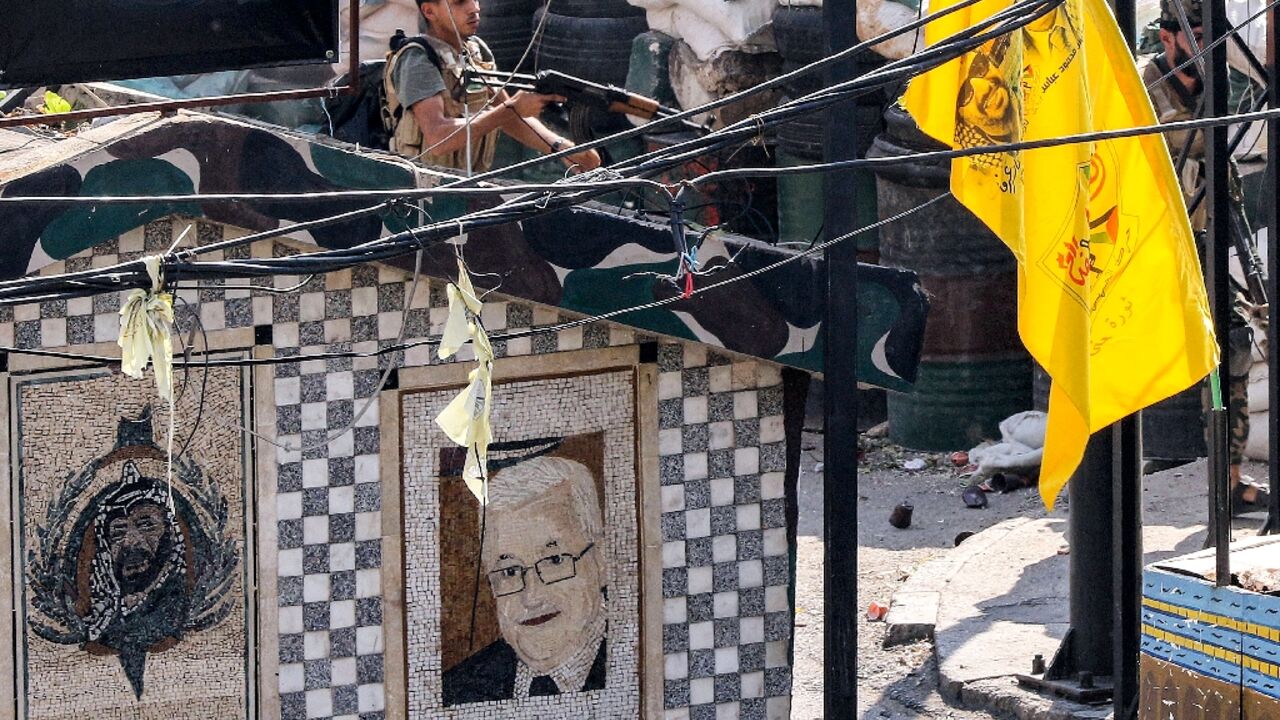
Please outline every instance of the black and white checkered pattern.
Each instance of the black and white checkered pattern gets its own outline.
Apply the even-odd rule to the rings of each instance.
[[[789,717],[791,620],[783,474],[785,467],[781,378],[776,367],[763,362],[733,361],[698,343],[661,344],[658,361],[663,564],[664,707],[666,719],[783,718]],[[389,355],[381,358],[321,360],[275,366],[276,441],[315,447],[301,452],[277,451],[279,684],[282,720],[381,720],[385,712],[381,529],[384,497],[380,497],[378,402],[374,396]],[[409,284],[400,270],[363,267],[312,280],[300,293],[277,295],[239,285],[180,291],[177,314],[184,336],[197,314],[206,331],[270,325],[277,355],[347,350],[372,351],[396,342]],[[33,348],[115,341],[118,336],[120,295],[0,309],[0,343]],[[165,249],[187,220],[162,220],[41,270],[45,274],[103,266]],[[608,322],[494,344],[499,357],[635,344],[652,339]],[[422,279],[404,328],[407,341],[439,334],[448,315],[443,283]],[[489,331],[552,325],[564,319],[555,309],[491,298],[481,315]],[[424,346],[406,352],[405,365],[434,364],[434,347]],[[198,236],[201,245],[223,238],[224,227],[200,222]],[[294,253],[285,245],[258,245],[255,255]],[[299,278],[255,280],[254,285],[292,286]],[[326,435],[355,421],[354,429],[323,444]],[[228,257],[248,257],[248,247],[228,253]]]
[[[665,345],[659,353],[659,439],[662,508],[665,682],[664,701],[667,719],[780,718],[789,717],[791,609],[788,597],[789,565],[783,478],[785,463],[781,378],[775,367],[755,362],[734,363],[699,344]]]

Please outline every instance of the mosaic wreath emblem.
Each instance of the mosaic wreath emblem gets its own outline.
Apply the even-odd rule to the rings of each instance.
[[[136,698],[142,699],[146,654],[172,649],[190,633],[206,630],[220,624],[234,608],[233,590],[240,562],[238,542],[228,536],[228,505],[220,489],[190,458],[175,459],[171,512],[164,454],[153,442],[150,407],[136,420],[121,418],[116,446],[68,477],[60,493],[49,505],[44,522],[37,525],[35,546],[27,548],[29,624],[35,634],[55,644],[76,645],[93,655],[117,655]]]

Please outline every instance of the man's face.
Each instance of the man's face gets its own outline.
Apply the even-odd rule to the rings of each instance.
[[[603,548],[595,547],[582,554],[591,542],[576,514],[569,483],[564,481],[536,499],[522,506],[492,514],[488,522],[489,534],[485,544],[485,565],[488,572],[526,565],[524,590],[495,598],[501,634],[525,663],[542,675],[564,663],[580,647],[574,638],[597,619],[602,610],[603,569],[601,562]],[[582,556],[577,562],[574,577],[547,584],[533,568],[544,558],[564,555]],[[567,574],[565,564],[574,562],[567,556],[543,564],[552,571],[543,575]]]
[[[476,34],[480,19],[480,7],[479,0],[429,0],[420,4],[420,9],[433,35],[446,40],[451,40],[459,36],[464,40]]]
[[[1191,37],[1181,30],[1174,32],[1164,29],[1160,29],[1160,36],[1166,57],[1170,59],[1170,65],[1175,67],[1188,61],[1194,53],[1203,47],[1203,30],[1201,26],[1193,26],[1192,31],[1194,39],[1194,46]],[[1179,71],[1193,78],[1199,79],[1199,68],[1193,61]]]
[[[146,588],[157,577],[161,564],[159,558],[168,533],[165,511],[161,506],[150,502],[139,502],[126,511],[114,513],[107,523],[108,542],[118,582],[125,593],[132,593]]]
[[[971,63],[965,80],[961,87],[958,113],[965,121],[995,138],[1012,134],[1015,108],[1013,95],[999,65],[985,52],[978,52]]]

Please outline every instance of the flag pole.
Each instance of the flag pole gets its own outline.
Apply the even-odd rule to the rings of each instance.
[[[855,719],[857,710],[857,506],[858,502],[856,345],[857,329],[857,241],[836,244],[826,250],[826,296],[824,326],[824,465],[824,717],[832,720]],[[825,175],[825,235],[828,240],[858,228],[856,209],[869,198],[859,195],[855,172],[843,171]],[[855,113],[844,105],[836,105],[827,114],[824,143],[824,161],[855,159],[869,138],[860,137]],[[827,56],[855,44],[856,0],[826,0],[823,13]],[[824,76],[827,85],[853,78],[858,69],[848,60],[830,66]]]
[[[1275,328],[1280,328],[1280,264],[1277,260],[1276,246],[1280,235],[1280,178],[1277,173],[1280,168],[1277,157],[1280,152],[1280,119],[1267,122],[1267,190],[1271,196],[1266,265],[1269,303],[1267,357],[1268,369],[1280,368],[1280,344],[1274,341]],[[1268,434],[1269,458],[1268,476],[1270,491],[1270,502],[1267,520],[1259,534],[1280,534],[1280,377],[1273,371],[1268,373]],[[1277,43],[1280,36],[1280,6],[1272,6],[1267,13],[1267,92],[1269,108],[1280,109],[1280,48]]]
[[[1137,716],[1140,685],[1139,668],[1140,664],[1143,555],[1143,523],[1142,490],[1143,473],[1142,412],[1138,411],[1113,425],[1113,487],[1112,538],[1115,560],[1112,567],[1113,623],[1113,713],[1115,720],[1126,720]],[[1136,0],[1112,0],[1120,32],[1132,54],[1136,51],[1137,37]]]
[[[1206,245],[1206,273],[1210,304],[1220,354],[1219,367],[1225,367],[1228,361],[1231,303],[1229,268],[1230,231],[1228,169],[1230,154],[1228,146],[1228,127],[1224,125],[1206,129],[1205,156],[1206,195],[1208,218]],[[1209,484],[1210,522],[1209,543],[1215,547],[1216,583],[1220,587],[1230,583],[1230,563],[1229,554],[1231,511],[1229,480],[1229,450],[1226,411],[1216,406],[1210,413]],[[1204,80],[1205,106],[1209,117],[1223,117],[1228,111],[1227,46],[1223,43],[1214,46],[1208,55]],[[1204,4],[1204,43],[1209,44],[1228,33],[1225,0],[1208,0]]]

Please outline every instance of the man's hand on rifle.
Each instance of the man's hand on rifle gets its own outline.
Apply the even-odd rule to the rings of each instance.
[[[538,93],[526,91],[518,91],[502,104],[521,118],[530,118],[539,116],[548,104],[566,102],[566,97],[559,95]]]
[[[575,145],[569,140],[559,136],[540,122],[537,118],[548,104],[553,103],[565,102],[565,97],[557,94],[544,94],[527,91],[519,91],[503,100],[502,107],[514,114],[519,121],[506,124],[504,129],[513,137],[529,147],[549,153],[554,153]],[[601,156],[594,150],[583,150],[560,159],[566,166],[581,172],[593,170],[601,165]]]

